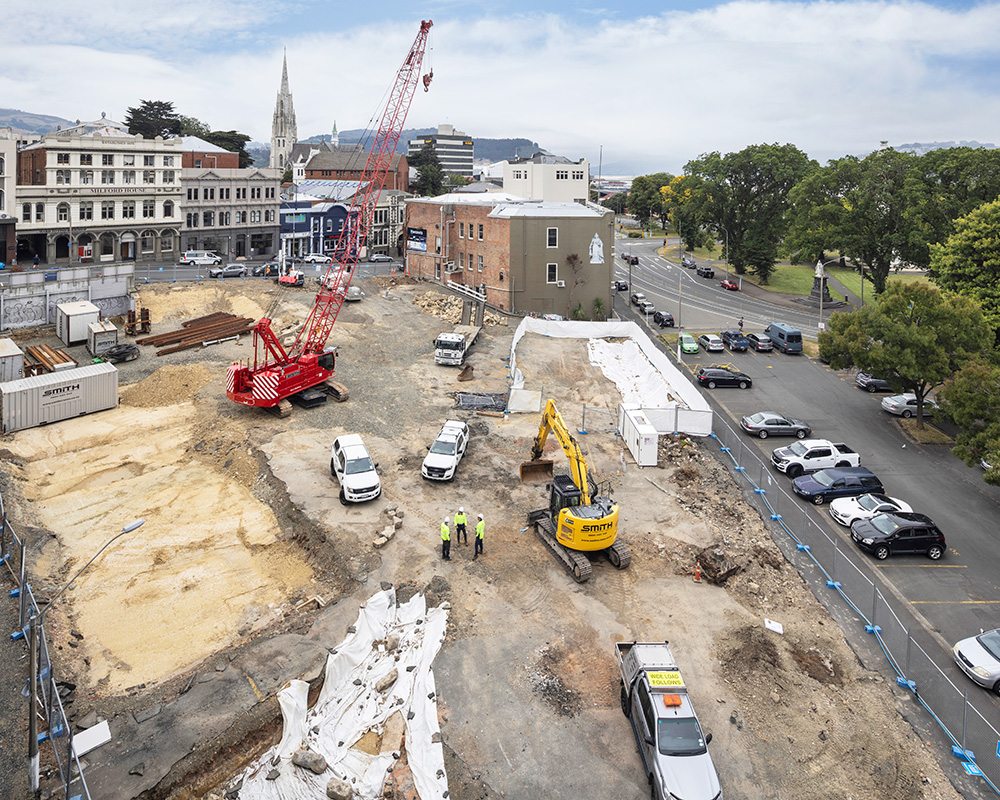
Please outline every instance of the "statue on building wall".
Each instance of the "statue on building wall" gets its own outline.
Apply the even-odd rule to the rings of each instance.
[[[589,247],[590,257],[590,264],[605,264],[603,243],[598,233],[595,233]]]

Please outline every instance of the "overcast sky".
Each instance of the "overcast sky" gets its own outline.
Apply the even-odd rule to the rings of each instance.
[[[419,28],[420,14],[435,21],[423,67],[435,70],[430,92],[417,90],[406,127],[432,127],[447,122],[474,137],[527,137],[559,155],[591,158],[595,174],[602,146],[604,164],[630,173],[679,172],[687,161],[709,151],[731,152],[756,143],[793,143],[821,162],[849,153],[868,154],[884,139],[890,143],[973,140],[1000,144],[1000,54],[1000,3],[904,2],[650,2],[646,0],[507,0],[503,3],[439,0],[423,4],[385,0],[372,4],[334,0],[39,0],[5,6],[5,45],[0,50],[0,106],[74,119],[117,118],[141,99],[171,100],[179,113],[201,119],[215,129],[235,129],[268,142],[284,46],[300,136],[369,126]]]

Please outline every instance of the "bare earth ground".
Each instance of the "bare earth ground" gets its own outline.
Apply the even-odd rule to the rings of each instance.
[[[78,682],[77,709],[96,708],[106,717],[153,692],[168,702],[187,675],[218,651],[323,620],[296,608],[308,596],[365,598],[384,580],[409,589],[431,586],[433,600],[451,602],[449,634],[435,667],[452,797],[639,798],[649,796],[631,731],[619,708],[613,642],[669,639],[705,727],[715,734],[711,748],[728,798],[953,798],[958,796],[900,713],[903,703],[879,676],[862,668],[841,633],[770,539],[757,514],[740,499],[729,474],[697,443],[670,442],[656,468],[620,470],[620,441],[598,432],[579,437],[599,478],[611,482],[621,509],[621,534],[633,551],[632,566],[621,573],[599,562],[589,583],[575,585],[525,526],[526,511],[546,504],[544,488],[517,480],[518,463],[527,458],[538,421],[535,414],[502,419],[453,410],[450,392],[505,392],[510,329],[489,328],[471,356],[476,380],[457,384],[457,371],[433,365],[431,339],[445,325],[412,307],[412,298],[427,288],[395,280],[387,296],[366,284],[367,300],[344,308],[331,340],[341,348],[337,377],[352,390],[349,402],[294,413],[284,420],[230,403],[223,392],[226,363],[249,355],[249,340],[158,358],[146,347],[138,361],[123,365],[120,409],[2,438],[12,477],[12,517],[37,528],[36,583],[57,587],[127,521],[144,516],[146,525],[115,543],[52,611],[53,640],[66,641],[71,626],[83,635],[78,647],[57,653],[58,665]],[[258,280],[143,288],[140,301],[151,309],[155,332],[176,328],[181,320],[220,310],[252,316],[271,313],[283,331],[305,314],[313,295]],[[586,343],[529,336],[522,340],[518,362],[530,386],[555,399],[571,427],[580,424],[582,404],[612,410],[618,402],[615,387],[587,362]],[[340,432],[360,432],[379,464],[385,495],[371,504],[343,507],[329,473],[329,446]],[[474,438],[454,484],[440,485],[420,479],[419,464],[439,425],[450,416],[469,420]],[[487,519],[485,556],[472,562],[470,546],[453,544],[453,562],[441,562],[437,527],[460,506]],[[724,588],[692,582],[693,551],[717,542],[744,568]],[[370,545],[390,501],[406,511],[403,529],[382,551]],[[219,763],[218,785],[259,746],[222,740],[232,753]],[[784,636],[763,629],[765,615],[784,624]],[[566,462],[550,438],[551,456],[562,469]]]

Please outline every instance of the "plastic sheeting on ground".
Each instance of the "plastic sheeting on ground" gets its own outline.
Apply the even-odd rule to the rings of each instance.
[[[351,782],[359,800],[378,799],[385,779],[396,760],[392,752],[373,754],[355,746],[368,731],[381,735],[388,721],[397,711],[405,722],[405,749],[414,784],[420,798],[430,800],[446,797],[448,792],[437,713],[435,688],[431,665],[444,639],[448,604],[428,611],[422,594],[397,607],[393,589],[377,593],[361,607],[353,632],[332,651],[327,661],[323,688],[314,708],[306,710],[308,683],[293,679],[278,695],[284,723],[281,741],[243,771],[240,800],[309,800],[326,797],[326,787],[332,776]],[[304,747],[325,757],[328,769],[319,775],[290,763],[294,752]],[[393,685],[381,693],[375,690],[376,683],[395,669],[399,675]],[[384,644],[393,633],[399,636],[399,647],[389,652]],[[265,779],[274,767],[281,772],[275,780]]]
[[[641,326],[633,322],[614,320],[604,322],[552,321],[527,317],[522,320],[514,334],[510,355],[510,372],[513,390],[526,388],[524,378],[516,363],[516,346],[527,332],[555,338],[573,338],[603,341],[591,343],[588,348],[592,362],[619,388],[625,403],[639,405],[659,433],[683,433],[700,436],[709,435],[712,430],[713,411],[686,374],[655,346]],[[611,338],[626,339],[623,343],[604,341]]]

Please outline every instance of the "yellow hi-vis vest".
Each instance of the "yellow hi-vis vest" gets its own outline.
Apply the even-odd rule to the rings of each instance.
[[[480,539],[484,539],[485,524],[483,520],[477,522],[475,530],[476,538]]]
[[[441,523],[441,537],[442,541],[450,541],[450,533],[449,526],[445,523]]]
[[[463,513],[456,513],[454,520],[456,525],[466,525],[466,515]]]

